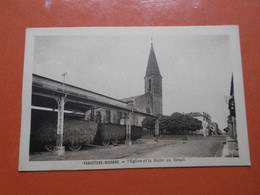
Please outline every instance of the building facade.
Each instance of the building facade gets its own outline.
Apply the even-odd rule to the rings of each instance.
[[[209,134],[210,132],[210,135],[217,135],[221,133],[219,130],[218,125],[216,122],[211,122],[210,130]]]
[[[200,134],[204,136],[208,136],[210,132],[210,127],[212,126],[211,123],[212,123],[211,120],[211,116],[208,114],[204,112],[200,113],[201,112],[192,112],[190,113],[186,113],[185,115],[190,117],[195,118],[201,121],[202,123],[202,129],[198,130],[194,133],[199,134]]]

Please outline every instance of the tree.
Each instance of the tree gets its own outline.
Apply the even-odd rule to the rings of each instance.
[[[142,127],[152,130],[156,129],[155,128],[155,119],[150,118],[146,117],[142,122]]]
[[[195,118],[190,117],[184,114],[178,113],[173,113],[170,117],[170,122],[168,128],[173,134],[182,134],[186,132],[184,131],[194,131],[198,130],[202,128],[202,122]]]
[[[159,119],[159,128],[160,130],[167,129],[170,121],[169,118],[169,116],[161,116]]]
[[[172,134],[182,134],[186,132],[184,131],[194,131],[198,130],[202,128],[202,122],[195,118],[190,117],[180,113],[175,112],[177,113],[174,113],[170,116],[163,116],[159,118],[159,122],[160,122],[159,126],[160,130],[164,130],[165,129]],[[142,123],[145,128],[154,130],[155,120],[153,119],[145,118]]]

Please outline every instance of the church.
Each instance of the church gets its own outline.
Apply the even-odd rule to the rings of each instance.
[[[124,98],[120,100],[127,103],[133,110],[142,112],[147,113],[153,115],[160,116],[163,114],[162,103],[162,77],[159,68],[155,53],[153,46],[153,42],[151,45],[146,71],[144,78],[144,94],[136,96]],[[125,118],[124,114],[119,111],[101,108],[95,108],[92,110],[87,112],[85,116],[86,116],[85,120],[93,120],[98,123],[112,123],[125,124]],[[142,122],[145,117],[139,116],[134,116],[132,120],[132,125],[138,126],[142,126]]]

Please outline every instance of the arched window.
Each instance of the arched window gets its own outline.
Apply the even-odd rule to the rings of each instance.
[[[152,84],[152,80],[153,79],[149,78],[148,83],[148,91],[151,92]]]

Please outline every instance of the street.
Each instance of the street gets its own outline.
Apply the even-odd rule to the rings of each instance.
[[[116,146],[111,145],[107,147],[99,146],[86,146],[82,148],[82,150],[76,152],[66,151],[64,157],[53,156],[51,152],[42,152],[34,153],[30,155],[30,161],[40,161],[63,160],[86,160],[109,159],[120,159],[125,158],[129,159],[134,158],[155,158],[159,157],[163,158],[170,157],[210,157],[221,156],[222,152],[222,146],[221,142],[225,139],[225,136],[212,136],[198,139],[195,138],[186,140],[160,140],[156,142],[152,139],[140,139],[136,141],[131,145],[120,144]]]
[[[160,158],[171,157],[220,157],[222,148],[220,143],[224,140],[224,136],[212,136],[207,138],[188,140],[183,140],[183,142],[177,142],[176,144],[172,144],[166,145],[157,149],[149,151],[142,153],[135,153],[132,155],[128,156],[128,158],[157,158],[162,157]]]

